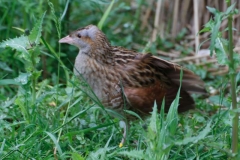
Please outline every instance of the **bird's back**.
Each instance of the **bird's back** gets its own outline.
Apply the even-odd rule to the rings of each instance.
[[[122,91],[131,109],[141,114],[149,114],[152,110],[155,99],[160,108],[163,98],[165,98],[166,103],[166,110],[168,110],[170,105],[175,98],[180,84],[180,72],[182,68],[178,65],[164,60],[154,56],[150,54],[143,54],[120,48],[117,47],[112,50],[115,52],[116,58],[115,64],[116,64],[115,72],[120,74],[120,79],[123,89]],[[196,75],[192,72],[184,68],[183,70],[182,88],[180,94],[180,105],[178,110],[181,112],[194,108],[194,102],[189,93],[195,93],[206,94],[203,81]]]

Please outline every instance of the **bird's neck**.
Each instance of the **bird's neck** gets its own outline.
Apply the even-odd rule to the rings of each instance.
[[[92,57],[87,54],[83,53],[80,51],[76,58],[75,63],[74,69],[74,73],[77,77],[82,78],[88,83],[95,93],[99,99],[103,99],[102,90],[100,89],[104,88],[104,82],[106,79],[106,73],[107,75],[106,68],[108,67],[104,67],[106,66],[100,64],[97,60],[93,59]],[[95,58],[97,58],[96,56]]]
[[[114,65],[115,61],[115,54],[112,52],[111,51],[110,47],[95,46],[97,47],[92,47],[90,51],[88,53],[89,57],[93,59],[98,63],[104,66]]]
[[[95,52],[91,51],[87,53],[80,50],[75,60],[75,71],[74,69],[75,75],[82,74],[87,74],[85,75],[86,77],[88,73],[97,71],[100,68],[104,69],[105,68],[110,68],[114,66],[115,62],[115,57],[112,53],[107,50],[104,51],[105,54],[103,54],[103,50],[99,49],[100,50],[96,49],[93,51]]]

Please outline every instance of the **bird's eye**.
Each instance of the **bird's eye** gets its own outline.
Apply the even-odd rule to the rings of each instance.
[[[78,33],[77,36],[79,38],[81,38],[82,37],[80,33]]]

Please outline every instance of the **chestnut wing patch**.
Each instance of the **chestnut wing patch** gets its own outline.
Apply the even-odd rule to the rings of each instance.
[[[156,82],[148,86],[142,87],[124,87],[124,94],[127,100],[127,101],[130,105],[131,109],[139,114],[144,115],[145,115],[149,114],[152,110],[154,102],[155,101],[157,102],[158,106],[161,106],[162,100],[164,97],[166,93],[166,90],[163,85],[161,85],[159,81],[156,81]]]

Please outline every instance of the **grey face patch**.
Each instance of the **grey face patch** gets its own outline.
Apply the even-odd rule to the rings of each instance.
[[[91,26],[87,29],[86,30],[88,37],[89,37],[94,41],[96,39],[96,35],[99,29],[95,26],[93,25]]]
[[[88,37],[92,39],[94,41],[96,39],[96,35],[99,30],[95,25],[91,25],[87,26],[83,28],[81,28],[74,32],[69,35],[73,35],[75,33],[76,35],[73,36],[77,36],[77,34],[82,34],[80,35],[83,37]]]

